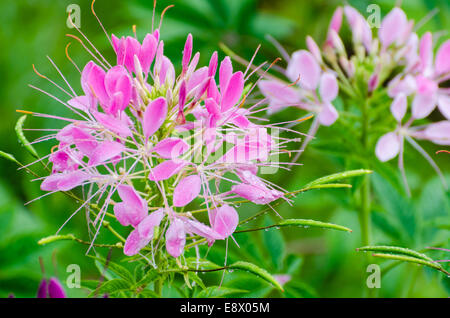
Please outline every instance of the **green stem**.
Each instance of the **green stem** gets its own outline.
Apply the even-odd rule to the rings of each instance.
[[[360,188],[360,194],[361,204],[360,213],[359,220],[360,218],[361,238],[362,244],[366,246],[370,245],[371,239],[371,195],[370,176],[366,175]],[[365,155],[369,151],[368,146],[368,141],[369,119],[368,113],[369,107],[369,98],[367,97],[363,103],[362,112],[362,130],[361,141]],[[376,292],[377,292],[375,288],[369,288],[367,291],[367,296],[370,298],[376,297]],[[372,261],[372,256],[369,254],[367,254],[366,259],[366,268]],[[366,166],[365,168],[367,169],[370,167]]]

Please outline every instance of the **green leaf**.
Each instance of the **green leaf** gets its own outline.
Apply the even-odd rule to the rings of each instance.
[[[229,266],[228,265],[228,269],[235,270],[240,270],[249,272],[257,276],[270,283],[275,287],[280,290],[283,291],[282,287],[275,278],[264,269],[261,268],[253,264],[247,262],[239,261]]]
[[[285,219],[276,224],[271,225],[266,227],[260,228],[249,229],[236,231],[235,233],[249,232],[253,231],[264,230],[274,228],[293,226],[303,227],[305,228],[314,227],[326,229],[331,229],[349,232],[352,232],[352,230],[348,228],[343,226],[330,223],[327,223],[319,221],[307,219]]]
[[[154,292],[150,290],[149,290],[145,289],[147,290],[142,290],[142,291],[138,293],[138,297],[141,298],[159,298],[158,294],[157,294]]]
[[[128,281],[121,279],[114,279],[106,282],[101,285],[100,287],[89,294],[88,297],[99,296],[106,294],[114,294],[130,290],[131,286]]]
[[[330,182],[338,181],[343,179],[371,174],[373,171],[369,170],[359,169],[360,170],[355,170],[347,171],[330,175],[328,176],[322,177],[311,182],[304,187],[307,188],[318,185],[323,184],[332,183]]]
[[[142,278],[142,279],[137,282],[136,285],[137,286],[145,286],[149,284],[155,280],[158,276],[158,272],[156,270],[150,269]]]
[[[0,152],[0,157],[2,157],[17,164],[20,164],[15,157],[11,154],[1,151]]]
[[[368,252],[366,251],[376,252],[387,253],[404,255],[421,259],[427,261],[433,262],[433,259],[432,259],[426,255],[407,248],[391,246],[364,246],[366,247],[362,247],[355,249],[358,251]]]
[[[29,142],[25,136],[23,132],[23,126],[25,121],[27,117],[27,115],[22,115],[24,116],[20,117],[16,124],[15,129],[19,141],[31,155],[37,159],[39,159],[39,157],[36,151],[32,145]]]
[[[444,270],[440,264],[430,261],[428,261],[414,257],[406,256],[402,255],[388,254],[380,253],[376,253],[372,256],[393,260],[395,260],[407,262],[414,263],[432,268],[440,271],[446,274],[446,275],[450,275],[447,271]]]
[[[198,298],[219,298],[234,294],[241,294],[249,292],[246,290],[231,288],[221,287],[217,286],[211,286],[199,292],[196,296]]]
[[[194,282],[203,289],[206,289],[206,287],[203,282],[201,278],[196,274],[198,273],[192,272],[188,272],[187,275],[187,277],[189,280]]]
[[[84,288],[90,290],[95,290],[98,286],[99,288],[99,281],[97,280],[82,280],[80,284],[82,288]]]
[[[109,261],[107,265],[107,269],[111,271],[120,277],[121,277],[125,280],[131,283],[134,283],[134,278],[132,274],[124,267],[116,263]],[[106,261],[104,258],[92,256],[88,256],[99,262],[105,267]]]

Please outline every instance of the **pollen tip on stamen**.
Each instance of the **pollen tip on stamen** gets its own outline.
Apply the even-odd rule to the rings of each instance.
[[[298,78],[292,83],[287,86],[287,87],[291,87],[297,85],[299,82],[301,78],[301,75],[299,74]]]
[[[47,79],[47,77],[39,73],[36,68],[34,64],[32,64],[33,71],[40,77],[44,79]]]
[[[50,151],[51,151],[52,155],[53,154],[55,150],[60,146],[56,145],[52,147]]]
[[[302,118],[301,118],[295,121],[299,122],[302,122],[310,119],[314,117],[314,115],[309,115],[309,116]]]
[[[91,4],[91,10],[94,15],[97,15],[95,14],[94,5],[96,0],[93,0]]]
[[[18,110],[17,108],[16,112],[19,113],[27,114],[32,115],[34,114],[34,112],[23,110]]]
[[[440,150],[435,153],[437,154],[442,153],[446,153],[450,154],[450,151],[446,150]]]

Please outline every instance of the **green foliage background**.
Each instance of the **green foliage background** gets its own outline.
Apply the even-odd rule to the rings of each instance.
[[[244,273],[230,272],[225,275],[224,286],[250,291],[243,296],[328,297],[363,297],[366,277],[363,254],[354,251],[361,245],[357,213],[349,202],[355,197],[351,190],[322,190],[298,195],[292,208],[284,204],[277,211],[286,218],[312,218],[344,225],[355,230],[350,234],[338,232],[296,228],[235,235],[240,247],[232,245],[229,262],[241,260],[254,262],[274,274],[289,274],[293,276],[284,295],[275,291],[267,284]],[[45,57],[50,56],[78,90],[78,74],[65,57],[64,50],[66,44],[71,41],[70,55],[80,66],[88,61],[88,55],[79,45],[64,35],[73,31],[66,27],[66,7],[73,2],[81,5],[81,29],[107,58],[113,59],[113,51],[90,11],[90,0],[19,0],[0,2],[0,39],[2,46],[0,52],[1,150],[14,154],[21,162],[31,162],[32,158],[20,147],[13,132],[18,115],[14,109],[23,109],[64,115],[66,111],[62,106],[27,86],[33,84],[52,92],[56,91],[32,72],[33,63],[41,73],[57,80],[57,73]],[[158,10],[170,4],[176,4],[165,16],[162,32],[167,55],[175,61],[179,61],[187,32],[193,33],[195,49],[202,53],[201,63],[205,64],[210,53],[218,48],[218,43],[223,42],[244,58],[250,58],[258,44],[262,46],[257,62],[274,59],[280,55],[264,37],[267,33],[277,38],[289,53],[305,47],[305,37],[309,34],[319,42],[324,40],[330,17],[336,7],[344,1],[268,0],[159,0]],[[40,238],[54,233],[75,209],[76,204],[62,195],[54,195],[24,206],[25,202],[42,195],[37,182],[30,182],[31,176],[17,170],[13,163],[2,160],[0,164],[0,298],[13,293],[18,297],[34,297],[42,275],[38,260],[39,255],[44,258],[47,276],[58,276],[64,283],[67,276],[65,269],[70,264],[80,264],[83,280],[98,279],[99,273],[93,261],[85,256],[86,247],[68,241],[43,247],[36,245]],[[436,243],[448,248],[450,217],[449,194],[444,192],[435,174],[425,161],[409,148],[405,159],[407,172],[413,191],[413,199],[406,198],[397,182],[395,163],[377,164],[384,173],[372,175],[373,186],[378,199],[373,210],[373,243],[392,244],[419,250]],[[282,172],[270,177],[287,189],[295,190],[315,178],[347,169],[339,155],[341,144],[333,128],[322,128],[318,137],[301,159],[304,165],[288,173]],[[384,274],[379,295],[386,297],[445,297],[450,294],[449,279],[436,272],[409,264],[401,264]],[[130,34],[132,25],[137,24],[138,36],[150,30],[153,1],[147,0],[120,1],[116,0],[97,0],[96,10],[107,30],[118,35]],[[447,38],[450,27],[450,3],[446,0],[407,0],[402,6],[409,18],[418,21],[435,8],[440,11],[418,33],[423,34],[426,30],[447,32],[442,38]],[[86,224],[84,213],[79,213],[62,232],[86,238]],[[370,3],[380,4],[383,15],[391,9],[393,1],[362,1],[347,1],[367,15],[365,10]],[[54,127],[60,123],[54,121],[28,118],[26,128]],[[216,244],[208,258],[223,265],[223,246]],[[433,156],[448,177],[450,169],[448,155]],[[276,120],[284,121],[298,115],[297,111],[289,109],[275,115]],[[67,289],[69,297],[82,297],[88,295],[84,289]],[[241,206],[242,217],[258,211],[259,207]],[[53,145],[44,142],[36,147],[41,154],[47,153]],[[207,274],[204,280],[214,282],[220,281],[220,274]],[[183,296],[172,287],[164,291],[165,296]],[[427,143],[421,143],[431,154],[440,149]],[[449,254],[430,252],[435,259],[449,258]],[[328,141],[334,143],[333,152],[321,144]],[[29,140],[37,138],[39,134],[28,132]],[[269,222],[268,218],[261,220],[262,225]],[[439,114],[433,114],[435,120],[440,120]]]

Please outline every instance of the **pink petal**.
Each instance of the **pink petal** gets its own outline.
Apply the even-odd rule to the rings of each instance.
[[[210,241],[214,241],[218,239],[222,239],[222,236],[216,232],[210,227],[209,227],[204,224],[197,221],[198,220],[185,219],[184,222],[186,232],[195,234],[203,237],[208,239]]]
[[[173,83],[175,79],[175,71],[174,67],[172,63],[166,56],[162,57],[161,69],[159,72],[159,79],[161,84],[169,83]]]
[[[152,150],[154,151],[163,158],[168,159],[172,159],[178,157],[189,149],[189,145],[183,140],[179,138],[166,138],[158,143]]]
[[[112,141],[104,141],[96,148],[92,155],[89,159],[88,166],[95,166],[99,164],[107,161],[115,157],[120,155],[125,149],[124,145],[118,142]]]
[[[378,33],[381,44],[385,47],[389,46],[396,41],[400,40],[402,43],[406,41],[406,39],[401,39],[401,36],[404,35],[405,28],[409,27],[408,26],[408,21],[404,11],[397,7],[396,7],[390,11],[386,17],[382,21],[380,29]]]
[[[292,82],[297,81],[300,77],[300,85],[309,90],[314,90],[316,89],[320,79],[321,70],[319,65],[311,53],[305,50],[301,50],[294,53],[289,63],[286,71],[286,75]]]
[[[108,94],[110,98],[115,94],[119,92],[122,94],[121,102],[117,105],[118,111],[123,111],[127,107],[131,100],[132,84],[127,72],[123,66],[115,66],[108,71],[105,77],[105,87]]]
[[[427,117],[435,108],[437,101],[437,99],[435,95],[425,95],[417,94],[414,99],[412,105],[412,116],[416,119],[421,119]]]
[[[123,63],[119,63],[117,64],[125,65],[130,72],[135,72],[134,63],[134,55],[139,56],[139,52],[141,48],[141,44],[133,37],[128,36],[125,40],[125,54]]]
[[[197,91],[200,89],[201,85],[208,77],[208,68],[206,67],[202,67],[194,72],[190,78],[187,84],[187,93],[196,95]]]
[[[426,32],[420,41],[420,61],[421,63],[420,68],[422,72],[424,72],[428,70],[432,67],[433,55],[432,40],[432,36],[431,32]]]
[[[275,190],[270,190],[264,185],[259,185],[247,184],[243,183],[241,184],[232,186],[231,191],[239,196],[248,200],[256,204],[267,204],[273,201],[278,199],[284,195],[280,192]]]
[[[403,94],[398,94],[400,95],[396,96],[392,103],[390,108],[391,112],[396,120],[399,122],[401,122],[406,113],[407,109],[407,97]]]
[[[179,172],[186,164],[186,162],[178,160],[176,161],[172,160],[168,160],[163,162],[152,169],[149,176],[149,180],[154,181],[160,181],[165,180],[171,177],[175,174]]]
[[[41,185],[41,190],[46,191],[68,191],[82,184],[89,179],[89,175],[87,173],[80,171],[73,171],[75,172],[63,173],[55,174],[51,175],[44,180]]]
[[[155,227],[158,227],[164,216],[164,209],[160,209],[145,217],[139,224],[137,228],[140,236],[146,239],[151,240],[153,239],[154,231]]]
[[[176,207],[183,207],[190,203],[200,194],[201,188],[201,178],[197,175],[192,175],[182,179],[176,187],[173,194],[173,205]]]
[[[89,73],[88,80],[88,84],[90,88],[95,95],[99,100],[101,105],[107,105],[109,101],[109,98],[105,88],[105,78],[106,74],[104,70],[99,66],[98,65],[94,65],[90,71]]]
[[[144,39],[139,54],[139,60],[141,64],[144,74],[147,74],[154,59],[156,54],[158,42],[154,35],[150,34],[148,34]]]
[[[430,140],[435,143],[441,145],[450,145],[450,121],[441,121],[428,125],[428,126],[424,131],[424,135],[426,139]]]
[[[144,134],[146,139],[153,135],[162,125],[167,117],[168,107],[166,100],[162,97],[160,97],[150,103],[147,107],[144,114],[143,125]]]
[[[107,129],[117,134],[122,137],[129,137],[133,134],[132,133],[130,129],[129,126],[125,120],[121,120],[110,115],[97,112],[93,112],[93,114],[96,120]]]
[[[120,197],[123,201],[114,205],[114,213],[118,221],[124,226],[132,225],[134,227],[138,226],[139,223],[147,216],[148,212],[147,202],[141,198],[134,188],[128,185],[119,185],[117,189]]]
[[[209,98],[205,100],[205,106],[209,114],[213,116],[220,116],[221,112],[220,113],[220,108],[219,106],[213,98]]]
[[[183,252],[186,241],[186,236],[184,226],[184,222],[178,219],[173,220],[168,229],[165,236],[166,240],[166,248],[168,253],[175,258],[180,256]]]
[[[341,7],[338,7],[333,14],[329,27],[329,29],[333,30],[338,33],[340,30],[342,23],[343,15],[343,11]]]
[[[363,43],[366,49],[366,50],[370,51],[372,39],[372,33],[369,25],[365,18],[355,9],[348,5],[344,7],[344,12],[351,29],[353,33],[353,41],[357,43]]]
[[[307,35],[306,41],[307,47],[308,49],[315,58],[319,64],[320,63],[322,62],[322,58],[320,49],[317,44],[313,39],[312,37],[308,36]]]
[[[239,222],[239,215],[233,207],[227,205],[223,205],[223,206],[217,209],[211,211],[209,215],[211,224],[214,231],[220,235],[223,240],[233,234]]]
[[[218,62],[218,55],[216,50],[211,57],[208,69],[208,76],[213,77],[215,76],[217,70]]]
[[[296,90],[283,83],[276,81],[271,81],[263,80],[258,83],[259,88],[264,96],[268,98],[270,102],[269,107],[269,113],[275,112],[285,107],[294,105],[299,103],[300,97]]]
[[[380,161],[385,162],[390,160],[397,156],[400,150],[400,139],[397,134],[393,132],[389,132],[381,137],[378,141],[376,147],[375,152],[377,157]]]
[[[85,96],[79,96],[72,99],[67,102],[68,104],[69,105],[75,108],[83,111],[86,112],[89,110],[90,106],[90,104],[89,97]]]
[[[242,95],[244,87],[244,77],[242,72],[236,72],[231,77],[227,86],[226,92],[222,95],[221,108],[222,112],[225,112],[234,106],[238,103]]]
[[[125,243],[124,248],[124,254],[128,256],[132,256],[138,254],[140,250],[146,246],[150,241],[150,239],[147,239],[141,236],[140,235],[138,229],[134,229],[129,235]]]
[[[324,102],[330,102],[334,100],[337,96],[338,94],[338,84],[336,78],[333,74],[329,73],[324,73],[321,77],[320,81],[319,92],[321,97]]]
[[[233,68],[232,65],[231,60],[227,55],[221,63],[219,71],[219,78],[220,90],[222,94],[224,94],[226,90],[231,77],[233,72]]]
[[[441,113],[448,119],[450,119],[450,96],[444,95],[439,95],[438,100],[438,106]]]
[[[334,106],[330,103],[327,103],[323,104],[322,109],[318,116],[319,121],[321,125],[325,126],[329,126],[333,124],[337,119],[339,116],[337,111]]]
[[[193,39],[191,34],[189,34],[187,38],[183,52],[182,65],[183,73],[185,73],[187,71],[189,63],[191,59],[193,46]]]
[[[437,53],[435,63],[435,70],[438,75],[443,74],[450,72],[450,40],[448,40],[442,44]]]

